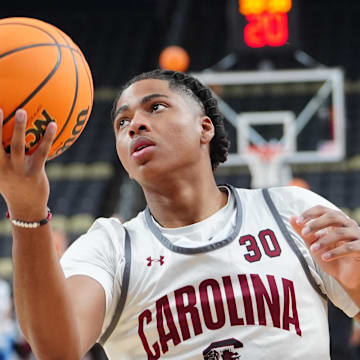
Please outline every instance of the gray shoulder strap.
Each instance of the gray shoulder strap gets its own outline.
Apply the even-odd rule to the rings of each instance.
[[[316,283],[314,278],[311,273],[305,258],[296,244],[285,224],[282,219],[277,209],[270,196],[268,189],[262,189],[263,196],[274,218],[290,247],[294,252],[299,260],[304,271],[310,283],[316,292],[325,299],[327,299],[327,295],[323,294],[320,288]]]
[[[119,300],[112,319],[109,325],[106,330],[101,337],[99,342],[102,346],[106,342],[111,335],[115,328],[119,320],[124,307],[126,301],[129,283],[131,264],[131,246],[130,237],[127,230],[125,228],[125,241],[124,250],[125,260],[125,264],[122,281],[121,292],[120,299]]]

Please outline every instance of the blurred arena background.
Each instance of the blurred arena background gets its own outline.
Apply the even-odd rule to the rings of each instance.
[[[291,0],[146,0],[128,1],[120,0],[112,7],[89,5],[79,10],[21,10],[1,7],[0,18],[19,16],[38,18],[59,27],[79,45],[88,61],[94,78],[95,92],[94,108],[86,128],[75,144],[63,154],[46,165],[51,187],[49,206],[54,214],[53,225],[67,232],[71,242],[88,229],[95,217],[115,215],[126,221],[145,206],[143,196],[138,186],[128,179],[116,155],[110,113],[114,97],[122,83],[136,74],[158,68],[160,55],[165,48],[174,44],[181,47],[189,54],[190,61],[186,71],[203,76],[222,102],[234,154],[239,154],[239,134],[235,124],[238,115],[256,111],[285,111],[293,115],[292,121],[302,119],[301,130],[293,136],[288,159],[281,167],[287,171],[287,182],[295,179],[343,209],[360,222],[360,57],[359,36],[360,1],[321,0],[313,1]],[[233,164],[220,166],[216,174],[219,183],[229,182],[240,187],[253,187],[251,172],[245,158],[238,160],[235,155]],[[0,198],[0,211],[4,216],[0,221],[0,276],[11,280],[11,241],[9,224],[5,217],[6,206]],[[256,133],[268,141],[284,136],[284,120],[258,124],[250,130],[249,138]],[[282,70],[296,77],[291,84],[285,79],[279,82]],[[224,83],[227,74],[238,74],[239,82]],[[326,153],[331,155],[322,157],[324,143],[334,146]],[[314,152],[302,158],[295,154],[309,150]],[[333,69],[340,82],[335,84],[331,83]],[[316,77],[321,71],[325,80]],[[336,130],[341,135],[334,140]],[[331,95],[334,90],[340,98]]]

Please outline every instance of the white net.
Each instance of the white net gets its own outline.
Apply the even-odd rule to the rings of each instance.
[[[267,144],[262,146],[253,146],[249,147],[244,156],[250,171],[251,177],[251,188],[264,188],[276,186],[281,186],[289,184],[292,179],[292,174],[291,167],[286,162],[288,155],[284,150],[282,146],[271,144]]]

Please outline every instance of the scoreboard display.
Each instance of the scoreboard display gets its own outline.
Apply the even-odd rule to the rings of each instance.
[[[289,39],[289,33],[288,14],[291,10],[292,6],[292,0],[239,0],[239,13],[245,17],[247,23],[244,28],[243,33],[244,43],[251,48],[260,48],[265,46],[276,47],[285,45]]]
[[[230,32],[232,50],[238,50],[242,51],[247,50],[257,52],[273,50],[274,51],[290,47],[294,49],[298,48],[298,42],[296,24],[296,3],[300,0],[229,0],[228,17],[231,29]]]

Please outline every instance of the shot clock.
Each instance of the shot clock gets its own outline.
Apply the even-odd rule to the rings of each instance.
[[[228,17],[231,24],[230,36],[231,40],[230,46],[232,50],[241,52],[248,51],[260,54],[264,52],[269,53],[277,52],[287,48],[295,49],[298,48],[298,41],[296,24],[297,0],[229,0]]]

